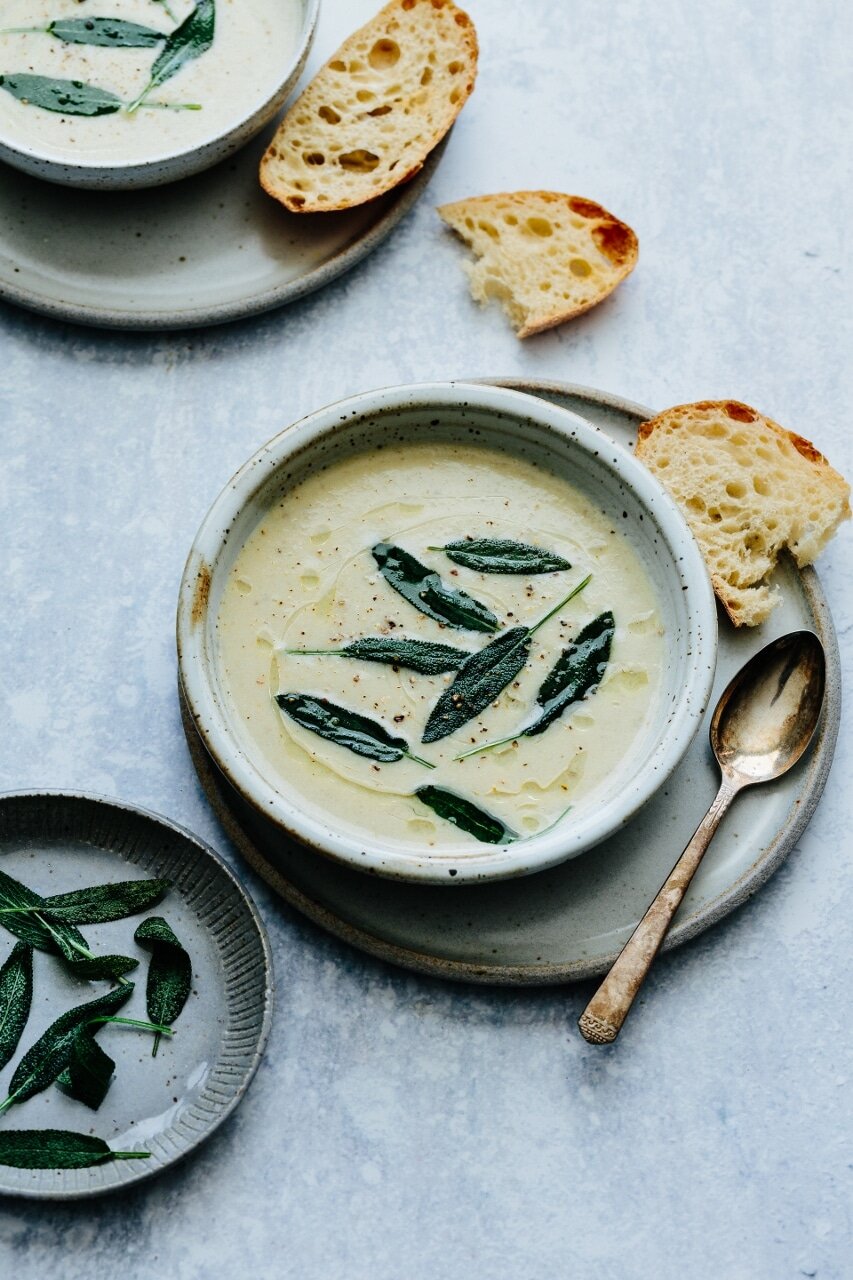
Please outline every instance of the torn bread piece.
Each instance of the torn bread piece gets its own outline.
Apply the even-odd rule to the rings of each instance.
[[[788,431],[739,401],[702,402],[674,407],[639,426],[636,455],[676,499],[703,552],[715,592],[735,626],[761,624],[780,600],[768,580],[784,547],[790,551],[799,567],[812,563],[850,512],[850,486],[807,439]]]
[[[441,206],[437,212],[474,252],[476,261],[465,264],[473,297],[485,305],[491,298],[500,300],[522,339],[562,323],[603,301],[633,269],[638,259],[638,240],[632,229],[594,201],[578,196],[542,191],[525,191],[476,197]]]
[[[345,41],[288,111],[260,162],[261,187],[292,212],[305,213],[346,209],[373,199],[413,177],[450,128],[474,88],[478,55],[476,31],[469,17],[450,0],[392,0],[374,18]]]

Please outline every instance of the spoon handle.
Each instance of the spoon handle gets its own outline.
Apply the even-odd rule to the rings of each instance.
[[[654,960],[677,910],[721,819],[738,793],[738,788],[724,777],[720,789],[705,816],[667,879],[579,1019],[579,1028],[586,1041],[595,1044],[611,1043],[615,1039]]]

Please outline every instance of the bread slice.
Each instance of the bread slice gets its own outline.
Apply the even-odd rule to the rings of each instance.
[[[850,518],[850,487],[808,440],[786,430],[747,405],[735,401],[697,403],[678,406],[640,425],[636,454],[676,499],[703,551],[715,591],[735,626],[754,626],[764,621],[778,602],[778,594],[766,583],[783,548],[787,547],[800,567],[813,562],[844,519]]]
[[[474,87],[479,46],[471,18],[450,0],[392,0],[374,18],[345,41],[289,110],[261,161],[260,179],[263,189],[293,212],[303,213],[344,209],[367,202],[413,177],[453,123]]]
[[[485,305],[491,298],[500,300],[522,339],[562,323],[601,302],[633,270],[638,258],[638,240],[633,230],[595,202],[576,196],[544,191],[523,191],[471,198],[439,207],[440,217],[474,250],[476,261],[465,264],[473,297]]]

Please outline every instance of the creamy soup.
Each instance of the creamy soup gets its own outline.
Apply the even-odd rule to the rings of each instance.
[[[34,150],[52,160],[96,164],[136,163],[181,151],[219,135],[266,102],[282,81],[288,58],[298,43],[301,21],[300,6],[293,0],[201,0],[198,6],[187,0],[45,0],[4,0],[0,17],[0,74],[5,80],[0,92],[0,137]],[[195,51],[173,74],[154,86],[136,109],[126,109],[146,93],[156,62],[166,48],[166,39],[196,10],[203,20],[196,32]],[[106,18],[121,20],[119,39],[146,43],[103,47],[79,41],[90,37],[81,24]],[[50,81],[77,82],[73,113],[64,113],[61,87],[51,87]],[[97,38],[115,40],[102,25]],[[76,114],[80,110],[96,110],[104,114]],[[57,35],[50,33],[51,24],[57,24]],[[47,110],[46,101],[61,108]]]
[[[475,836],[454,826],[412,794],[426,784],[461,796],[520,836],[531,836],[593,802],[621,767],[641,755],[663,661],[662,627],[653,589],[623,529],[566,482],[535,464],[482,446],[440,443],[396,445],[352,456],[314,474],[280,498],[242,545],[225,587],[216,619],[223,681],[239,722],[244,747],[270,784],[299,808],[351,834],[441,850],[484,847]],[[526,664],[484,710],[437,742],[421,740],[436,703],[457,677],[454,671],[433,675],[330,653],[308,654],[293,650],[337,650],[360,638],[411,639],[479,651],[510,628],[538,623],[590,575],[588,584],[536,630]],[[559,657],[589,624],[612,612],[615,630],[600,685],[535,736],[515,736],[538,716],[537,692]],[[494,634],[455,628],[424,614],[388,583],[371,548],[392,543],[438,574],[447,588],[465,592],[496,619]],[[320,699],[364,716],[406,742],[412,755],[389,763],[361,757],[285,715],[274,699],[277,694]],[[455,562],[443,549],[461,539],[509,540],[541,548],[571,565],[556,572],[488,573]],[[510,741],[460,760],[456,757],[507,737]]]

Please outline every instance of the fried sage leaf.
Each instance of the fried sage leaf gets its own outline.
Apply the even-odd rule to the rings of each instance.
[[[356,754],[384,763],[392,763],[406,757],[429,768],[435,768],[432,764],[411,753],[405,739],[392,735],[378,722],[323,698],[295,692],[277,693],[275,700],[279,708],[296,723],[326,740],[345,748]]]
[[[607,610],[587,624],[561,655],[543,682],[537,694],[536,702],[542,709],[538,718],[531,724],[504,738],[479,745],[457,757],[461,760],[515,741],[522,737],[535,736],[547,729],[568,707],[582,701],[597,687],[603,677],[610,655],[615,626],[613,613]]]
[[[128,107],[129,112],[136,110],[152,91],[176,75],[185,65],[201,56],[212,46],[215,33],[215,0],[200,0],[186,18],[168,37],[162,50],[152,66],[149,82],[141,94]]]
[[[422,736],[422,742],[430,743],[444,738],[476,716],[494,701],[527,662],[531,641],[531,630],[523,625],[500,634],[480,651],[472,655],[462,666],[453,682],[442,694],[431,711]]]
[[[0,1113],[14,1103],[19,1103],[50,1086],[68,1066],[74,1053],[75,1038],[79,1028],[94,1022],[102,1015],[111,1015],[129,999],[134,988],[132,983],[127,983],[85,1004],[74,1008],[62,1015],[50,1026],[21,1059],[9,1085],[9,1095],[0,1105]]]
[[[73,953],[69,955],[63,954],[63,961],[73,974],[80,979],[89,981],[102,980],[122,981],[125,975],[138,967],[139,961],[135,958],[121,955],[91,956],[82,956]]]
[[[413,556],[401,548],[385,543],[378,543],[371,550],[381,573],[391,587],[422,613],[439,622],[456,628],[491,633],[498,629],[498,618],[488,607],[461,590],[447,586],[436,572],[425,566]]]
[[[70,1063],[56,1079],[57,1086],[69,1096],[95,1111],[99,1108],[109,1089],[115,1069],[115,1062],[95,1040],[95,1028],[86,1024],[78,1029],[74,1038]]]
[[[63,42],[101,47],[122,47],[145,48],[155,47],[167,38],[166,33],[122,19],[93,17],[91,18],[54,20],[43,30]]]
[[[25,1028],[31,1008],[33,983],[32,946],[19,940],[0,970],[0,1069],[11,1060]]]
[[[430,547],[429,550],[443,550],[451,560],[463,567],[484,573],[537,575],[567,570],[572,567],[570,562],[550,551],[536,546],[507,539],[467,538],[448,543],[441,547]]]
[[[0,871],[0,924],[10,932],[38,949],[61,956],[64,962],[74,975],[85,980],[109,979],[121,981],[123,975],[137,967],[138,961],[130,957],[120,956],[96,956],[90,951],[85,938],[73,924],[61,919],[52,919],[46,908],[46,900],[4,872]]]
[[[44,899],[19,881],[0,870],[0,924],[17,937],[39,949],[50,953],[91,955],[83,935],[72,925],[59,922],[54,924],[44,916]]]
[[[463,664],[453,682],[440,697],[429,716],[422,739],[427,744],[448,736],[477,715],[494,701],[526,663],[529,653],[531,639],[542,626],[585,588],[592,576],[587,577],[531,627],[519,626],[501,634]]]
[[[163,879],[136,880],[89,887],[63,894],[51,896],[43,899],[44,912],[52,922],[58,920],[77,925],[86,925],[110,922],[146,911],[161,900],[171,887],[171,881]]]
[[[161,917],[151,917],[139,925],[134,936],[136,941],[151,952],[146,993],[148,1015],[152,1022],[170,1027],[182,1010],[191,991],[192,971],[190,957],[166,921]],[[160,1039],[159,1032],[154,1039],[152,1056],[156,1055]]]
[[[92,1135],[50,1129],[46,1130],[0,1130],[0,1165],[29,1169],[76,1169],[88,1167],[116,1159],[131,1159],[148,1158],[151,1153],[144,1151],[114,1151],[102,1139]]]
[[[125,105],[120,97],[105,89],[79,81],[59,79],[21,72],[0,75],[0,87],[22,103],[65,115],[90,117],[116,113]]]
[[[613,612],[607,611],[599,615],[583,628],[572,643],[567,647],[541,685],[536,701],[542,708],[542,713],[536,722],[525,731],[527,737],[542,733],[568,706],[581,701],[600,684],[609,661],[615,627]]]
[[[431,675],[457,670],[470,655],[469,651],[446,645],[405,638],[381,637],[364,637],[337,649],[285,649],[286,654],[309,656],[340,656],[399,667],[422,674]]]
[[[426,784],[415,791],[416,797],[442,818],[484,843],[497,844],[512,843],[518,836],[499,819],[481,809],[470,801],[450,791]]]

